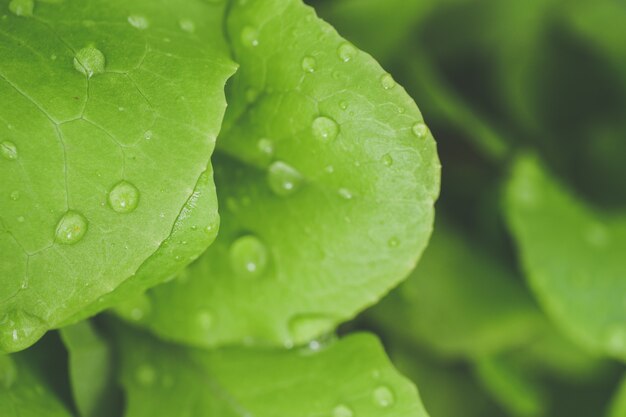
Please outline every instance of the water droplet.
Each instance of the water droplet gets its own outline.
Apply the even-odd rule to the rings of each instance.
[[[258,38],[259,36],[258,32],[255,28],[248,26],[243,28],[241,35],[241,40],[246,46],[254,47],[258,46],[259,42]]]
[[[150,130],[148,130],[144,132],[144,139],[147,140],[151,140],[153,135],[153,132]]]
[[[182,19],[179,21],[179,25],[182,30],[186,32],[191,33],[195,32],[195,24],[192,20],[188,19]]]
[[[58,243],[65,244],[74,244],[82,239],[87,230],[88,223],[83,215],[75,211],[70,210],[65,213],[58,223],[55,233],[55,239]]]
[[[15,190],[16,191],[11,192],[10,196],[11,200],[15,201],[19,200],[20,196],[20,195],[19,191]]]
[[[348,103],[346,101],[342,101],[339,103],[339,107],[343,110],[346,110],[348,107]]]
[[[87,46],[76,53],[73,61],[75,69],[89,77],[89,78],[97,74],[103,73],[105,68],[105,58],[102,52],[93,46]]]
[[[51,60],[55,61],[57,59],[57,55],[56,54],[52,54],[50,57]]]
[[[325,333],[334,327],[334,320],[329,316],[324,314],[308,313],[294,315],[288,322],[288,326],[291,337],[291,344],[296,343],[296,344],[308,341]]]
[[[214,321],[214,317],[211,311],[206,309],[202,309],[196,313],[195,320],[200,330],[204,331],[208,331],[213,327]]]
[[[421,122],[416,122],[412,127],[412,131],[415,136],[420,139],[422,139],[426,137],[428,130],[428,128],[425,123]]]
[[[270,139],[264,138],[262,138],[258,141],[257,146],[258,150],[263,154],[269,157],[273,156],[274,152],[274,144]]]
[[[388,246],[392,248],[398,247],[400,242],[398,238],[394,237],[391,237],[388,242]]]
[[[336,122],[332,118],[321,116],[314,119],[312,123],[312,132],[314,137],[318,140],[323,142],[327,142],[335,139],[339,131],[339,127]]]
[[[137,368],[135,375],[137,382],[142,385],[146,386],[154,384],[156,380],[157,374],[155,369],[151,365],[147,364],[143,364]]]
[[[332,417],[353,417],[354,413],[351,408],[346,405],[342,404],[340,404],[335,407],[334,408],[332,412]]]
[[[315,72],[317,65],[317,61],[314,57],[310,56],[305,56],[302,61],[301,65],[302,69],[306,72],[311,73]]]
[[[357,52],[356,48],[349,43],[346,42],[341,44],[338,48],[337,53],[340,59],[344,62],[348,62],[354,58],[356,56]]]
[[[373,391],[373,399],[376,405],[381,406],[379,407],[386,408],[392,406],[395,402],[395,397],[391,389],[386,386],[382,385],[378,387]]]
[[[299,189],[303,181],[302,175],[294,168],[282,161],[276,161],[269,166],[268,173],[268,183],[270,188],[276,195],[285,196],[292,194]]]
[[[391,75],[386,73],[387,74],[383,74],[380,78],[380,80],[382,87],[386,90],[392,89],[396,84],[394,80]]]
[[[139,191],[134,185],[126,181],[121,181],[111,189],[108,195],[108,201],[111,208],[118,213],[128,213],[135,210],[139,201]]]
[[[343,198],[347,200],[349,200],[353,198],[353,194],[352,193],[349,189],[345,188],[341,188],[338,190],[338,194]]]
[[[35,316],[20,310],[12,310],[0,318],[0,351],[11,352],[22,350],[30,346],[34,343],[44,334],[47,329],[41,319]]]
[[[11,357],[4,354],[0,354],[0,386],[8,389],[14,384],[17,378],[17,369]]]
[[[32,16],[34,8],[34,0],[11,0],[9,4],[9,10],[17,16]]]
[[[138,29],[143,30],[147,29],[149,26],[148,20],[143,16],[139,15],[132,15],[128,17],[127,21],[134,27]]]
[[[7,160],[12,161],[17,160],[18,156],[18,153],[16,145],[13,142],[9,141],[5,141],[1,143],[0,144],[0,154]]]
[[[393,165],[393,159],[391,155],[390,154],[386,154],[382,156],[382,161],[385,166],[389,167]]]
[[[230,247],[229,251],[230,263],[232,268],[238,275],[251,277],[261,275],[264,271],[268,262],[268,252],[266,246],[256,237],[252,235],[246,235],[235,240]]]

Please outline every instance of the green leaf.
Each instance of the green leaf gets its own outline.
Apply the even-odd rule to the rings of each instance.
[[[143,321],[164,338],[205,346],[246,342],[289,345],[302,343],[330,330],[377,300],[412,270],[427,242],[432,228],[433,204],[438,194],[440,169],[435,144],[414,102],[371,57],[353,47],[298,0],[248,2],[245,7],[233,5],[227,20],[228,35],[233,42],[233,56],[242,65],[230,88],[226,127],[218,142],[219,155],[214,159],[222,216],[220,235],[215,244],[178,279],[149,293],[153,312]],[[289,38],[288,48],[281,42]]]
[[[624,379],[615,394],[615,396],[611,403],[609,412],[607,417],[626,417],[626,379]]]
[[[0,354],[0,414],[4,417],[73,417],[54,391],[49,379],[44,374],[44,369],[40,366],[40,361],[33,357],[33,353],[37,354],[42,352],[33,352],[29,351],[11,355]],[[53,355],[48,355],[47,360],[54,360]],[[62,383],[62,379],[58,377],[55,382]]]
[[[113,400],[115,393],[113,374],[114,367],[113,354],[107,343],[96,331],[88,321],[84,321],[77,324],[63,328],[60,332],[63,341],[69,353],[69,369],[71,386],[75,403],[81,417],[92,417],[115,416],[117,412],[118,403]]]
[[[393,369],[380,344],[373,336],[365,334],[354,335],[329,345],[291,350],[263,350],[244,348],[225,348],[213,351],[192,350],[158,343],[153,339],[127,330],[118,333],[122,366],[122,382],[128,399],[126,417],[151,416],[157,415],[230,416],[254,415],[258,417],[317,416],[324,415],[338,417],[361,416],[426,416],[414,386]]]
[[[476,357],[490,354],[524,344],[536,335],[542,317],[526,290],[508,268],[483,249],[452,228],[440,218],[430,243],[419,265],[406,281],[371,311],[370,315],[385,331],[418,344],[425,344],[440,354],[447,356]]]
[[[0,263],[0,350],[15,351],[28,347],[48,329],[93,314],[115,302],[120,285],[129,293],[141,291],[172,276],[200,254],[214,239],[218,221],[215,193],[209,161],[225,108],[223,85],[234,69],[225,49],[220,26],[222,7],[186,0],[179,2],[142,0],[129,3],[121,0],[81,2],[27,2],[1,0],[0,9],[8,10],[0,25],[0,94],[3,98],[0,110],[0,181],[3,185],[0,197],[0,253],[10,261]]]
[[[626,247],[626,219],[598,213],[575,198],[544,169],[536,157],[522,156],[515,162],[506,195],[508,222],[521,254],[521,259],[529,282],[541,305],[557,326],[591,351],[626,360],[626,305],[623,298],[626,293],[626,265],[623,261],[623,254]]]

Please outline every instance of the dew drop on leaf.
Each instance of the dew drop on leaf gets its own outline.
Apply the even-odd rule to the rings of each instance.
[[[76,53],[73,61],[75,69],[89,77],[104,72],[105,64],[105,58],[103,53],[98,49],[92,46],[87,46]]]
[[[18,156],[18,153],[16,145],[13,142],[9,141],[5,141],[1,143],[0,144],[0,153],[4,159],[11,161],[17,160]]]
[[[134,211],[138,205],[140,195],[138,189],[132,184],[126,181],[121,181],[111,189],[108,195],[108,201],[111,208],[118,213],[128,213]]]
[[[18,375],[17,370],[13,361],[9,355],[0,354],[0,387],[4,387],[5,389],[9,389],[14,384],[16,380]]]
[[[380,79],[381,84],[384,89],[387,90],[392,89],[396,84],[394,80],[390,74],[383,74]]]
[[[274,152],[274,144],[270,139],[264,138],[262,138],[258,141],[257,146],[258,150],[264,155],[268,156],[269,157],[273,156]]]
[[[352,417],[354,416],[354,412],[352,410],[349,406],[342,404],[340,404],[335,407],[334,408],[332,412],[332,417]]]
[[[302,61],[301,65],[302,69],[306,72],[311,73],[315,72],[315,71],[317,67],[317,62],[315,58],[311,56],[305,56]]]
[[[9,10],[17,16],[32,16],[34,8],[34,0],[11,0],[9,4]]]
[[[344,199],[349,200],[353,198],[353,194],[349,189],[345,188],[341,188],[338,190],[338,194]]]
[[[393,159],[391,155],[390,154],[386,154],[382,156],[382,161],[385,166],[390,167],[393,165]]]
[[[382,385],[376,388],[373,392],[373,399],[375,404],[383,408],[391,407],[395,402],[395,397],[391,389],[386,386]]]
[[[298,190],[302,184],[303,178],[301,174],[294,168],[282,161],[276,161],[269,166],[267,179],[270,188],[276,195],[283,196],[287,196],[292,194]]]
[[[412,131],[415,136],[420,139],[422,139],[426,137],[428,130],[428,129],[425,123],[421,122],[416,122],[412,127]]]
[[[58,243],[65,244],[74,244],[81,240],[87,231],[88,223],[84,216],[78,212],[70,210],[66,212],[58,222],[55,233],[55,239]]]
[[[30,346],[44,334],[47,329],[41,319],[23,311],[18,309],[12,310],[0,318],[0,351],[4,351],[9,352],[18,351]]]
[[[149,26],[148,20],[143,16],[139,15],[130,15],[127,20],[131,25],[132,26],[138,29],[143,30],[147,29]]]
[[[348,62],[354,58],[356,56],[357,52],[356,48],[349,43],[345,42],[338,47],[337,53],[340,59],[344,62]]]
[[[312,124],[312,128],[313,136],[320,141],[325,142],[331,141],[337,137],[339,131],[339,127],[336,122],[332,119],[324,116],[319,117],[315,118]]]
[[[348,103],[346,101],[342,101],[339,103],[339,107],[343,110],[346,110],[348,107]]]
[[[388,242],[388,246],[392,248],[398,247],[400,242],[399,243],[399,239],[395,237],[391,237]]]
[[[229,257],[231,266],[234,272],[238,275],[252,277],[261,275],[264,271],[268,262],[268,252],[265,244],[255,236],[251,235],[246,235],[235,240],[231,245],[229,251]]]
[[[299,343],[306,340],[310,340],[326,332],[334,327],[334,322],[332,318],[325,314],[311,313],[304,313],[293,316],[288,323],[288,328],[291,336],[292,342]]]
[[[20,195],[19,191],[15,190],[16,191],[11,192],[10,196],[11,200],[15,201],[19,200],[20,196]]]
[[[243,28],[241,35],[241,40],[243,44],[250,47],[254,47],[258,46],[259,42],[258,37],[259,36],[258,32],[255,28],[248,26]]]
[[[157,374],[155,369],[151,365],[147,364],[143,364],[136,369],[135,377],[138,383],[145,386],[152,385],[156,380]]]
[[[188,33],[192,33],[195,32],[195,24],[192,20],[188,19],[181,19],[179,22],[179,27],[184,31]]]

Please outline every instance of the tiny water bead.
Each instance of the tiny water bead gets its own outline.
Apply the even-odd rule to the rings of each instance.
[[[143,30],[147,29],[149,26],[148,20],[143,16],[139,15],[132,15],[128,17],[127,21],[128,21],[130,25],[138,29]]]
[[[356,56],[357,52],[356,48],[349,43],[346,42],[341,44],[338,48],[337,53],[340,59],[344,62],[348,62],[354,58]]]
[[[58,243],[70,245],[70,244],[74,244],[81,240],[87,231],[88,223],[84,216],[78,212],[70,210],[66,212],[58,222],[55,233],[55,239]]]
[[[302,61],[301,65],[302,69],[306,72],[311,73],[315,72],[315,71],[317,67],[317,61],[314,57],[310,56],[305,56]]]
[[[383,74],[380,79],[381,84],[384,89],[387,90],[392,89],[396,84],[394,80],[390,74]]]
[[[241,276],[255,277],[262,274],[266,268],[268,263],[268,251],[264,243],[255,236],[251,235],[247,235],[241,237],[234,241],[230,247],[229,252],[230,263],[234,272]]]
[[[91,78],[94,75],[99,74],[104,72],[105,64],[105,58],[103,53],[98,49],[93,46],[87,46],[76,53],[73,61],[75,69]]]
[[[281,161],[276,161],[269,166],[267,180],[268,178],[268,184],[270,188],[276,195],[283,196],[287,196],[296,192],[301,186],[303,181],[303,177],[297,170],[286,163]]]
[[[421,122],[416,122],[412,127],[412,131],[415,136],[420,139],[421,139],[425,138],[428,132],[428,128],[425,123]]]
[[[147,364],[143,364],[137,368],[135,376],[138,383],[145,386],[152,385],[156,380],[157,374],[155,369],[151,365]]]
[[[16,146],[13,142],[9,141],[3,141],[0,145],[0,153],[5,160],[13,161],[18,159],[18,151]]]
[[[34,0],[11,0],[9,4],[9,10],[17,16],[23,16],[25,17],[33,15],[34,5]]]
[[[129,213],[135,210],[138,205],[140,196],[138,189],[132,184],[126,181],[121,181],[111,189],[108,195],[108,201],[111,208],[118,213]]]
[[[20,196],[20,192],[16,190],[12,192],[11,192],[10,196],[11,200],[15,201],[19,200]]]
[[[386,386],[382,385],[378,387],[373,391],[373,397],[374,403],[380,407],[385,408],[392,406],[395,402],[395,397],[391,389]]]
[[[335,407],[334,408],[332,412],[332,417],[352,417],[354,416],[354,412],[352,410],[349,406],[342,404],[340,404]]]
[[[345,188],[341,188],[338,190],[338,194],[344,199],[349,200],[353,198],[353,194],[349,189]]]
[[[184,31],[188,33],[192,33],[195,32],[195,24],[192,20],[188,19],[181,19],[179,22],[179,27]]]
[[[241,34],[241,40],[245,46],[256,47],[259,43],[258,37],[259,37],[258,31],[254,28],[250,26],[243,27]]]
[[[393,159],[391,155],[390,154],[386,154],[382,156],[382,161],[385,166],[390,167],[393,165]]]
[[[388,240],[388,246],[391,248],[395,248],[399,246],[400,242],[398,238],[397,237],[393,237]]]
[[[258,141],[257,146],[258,150],[263,154],[269,157],[271,157],[274,153],[274,144],[270,139],[264,138],[262,138]]]
[[[313,120],[312,125],[312,132],[314,137],[318,140],[323,142],[327,142],[332,140],[336,138],[339,132],[339,127],[337,123],[332,119],[328,117],[323,116],[319,116]]]

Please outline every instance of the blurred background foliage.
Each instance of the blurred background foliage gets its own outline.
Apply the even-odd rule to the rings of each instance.
[[[422,261],[406,282],[379,304],[347,327],[373,329],[382,336],[396,365],[416,382],[431,417],[513,416],[518,417],[626,417],[626,382],[621,384],[626,358],[626,267],[622,258],[626,250],[626,30],[626,3],[616,0],[516,0],[309,0],[319,13],[357,46],[373,55],[416,100],[438,143],[443,168],[442,189],[435,232]],[[541,201],[530,208],[518,207],[537,194]],[[534,162],[518,162],[530,153]],[[595,311],[601,319],[591,322]]]

